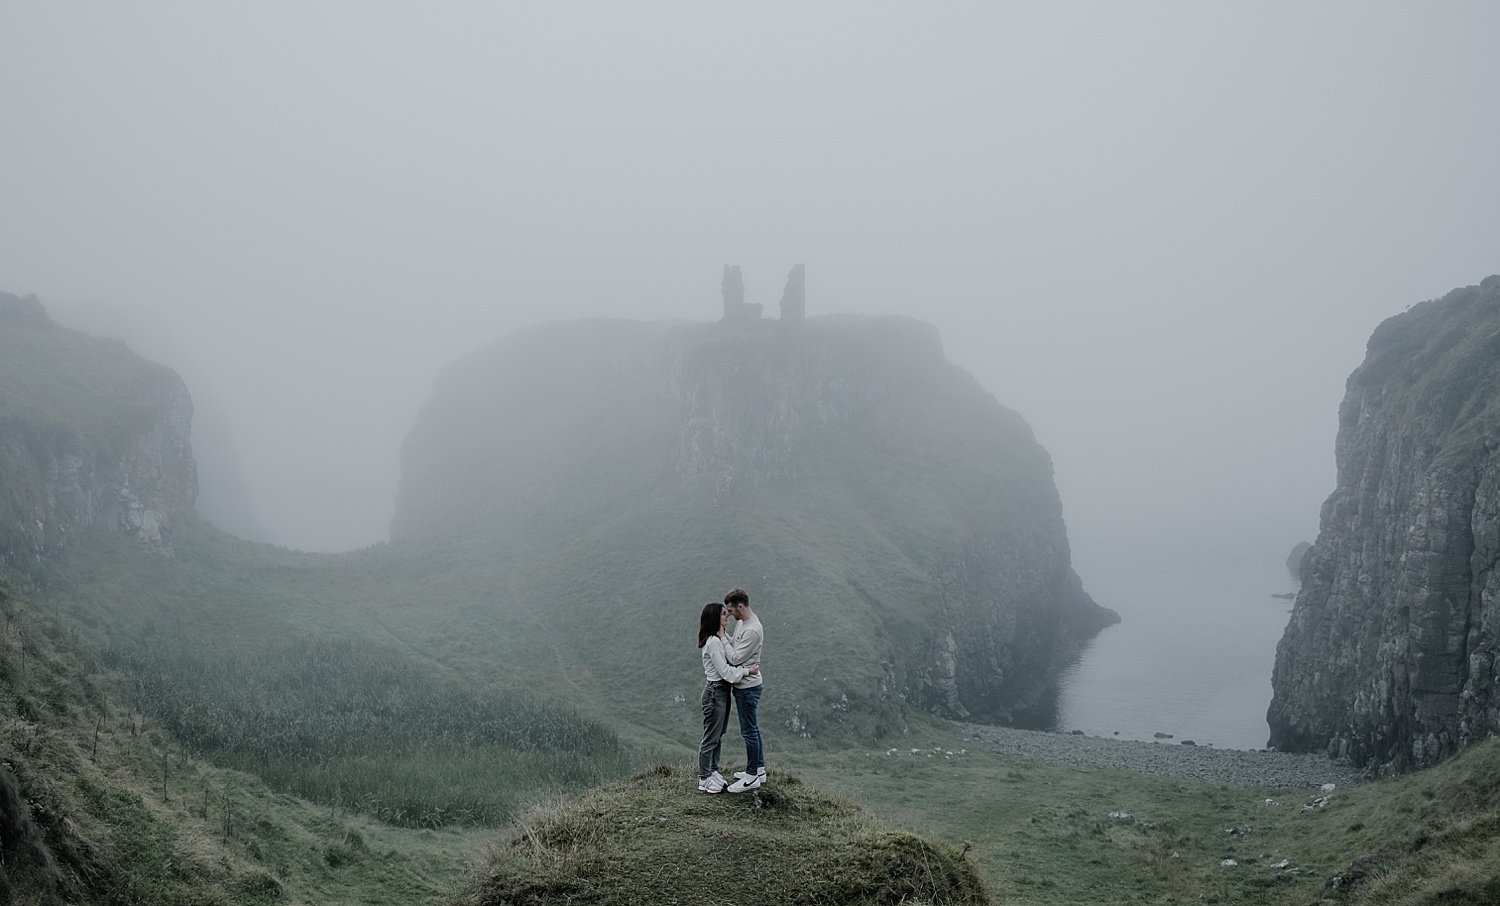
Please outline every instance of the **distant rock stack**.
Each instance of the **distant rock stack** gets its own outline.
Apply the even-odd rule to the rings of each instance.
[[[805,265],[799,262],[790,270],[780,303],[780,318],[785,321],[802,321],[805,317]]]
[[[762,307],[759,303],[744,303],[744,283],[739,265],[732,266],[725,264],[721,286],[724,308],[723,321],[751,321],[760,319]]]
[[[1303,541],[1296,544],[1291,551],[1287,559],[1286,564],[1289,572],[1292,576],[1300,581],[1302,563],[1307,552],[1312,547],[1311,543]]]

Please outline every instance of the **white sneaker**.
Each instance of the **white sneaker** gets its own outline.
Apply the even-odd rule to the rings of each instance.
[[[718,770],[714,770],[710,775],[710,779],[716,781],[719,787],[722,789],[728,786],[730,782],[723,777]]]
[[[759,788],[766,782],[766,775],[763,770],[753,775],[743,772],[736,772],[737,779],[727,788],[730,793],[739,793]]]
[[[698,792],[708,794],[717,794],[722,792],[725,788],[724,778],[715,772],[706,778],[700,779],[698,786]]]

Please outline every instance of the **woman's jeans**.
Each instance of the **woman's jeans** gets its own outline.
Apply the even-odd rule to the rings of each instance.
[[[764,760],[762,739],[758,724],[757,706],[762,692],[762,684],[747,688],[733,688],[733,696],[738,714],[742,736],[745,742],[747,757],[747,773],[754,774],[764,767]]]
[[[704,730],[698,758],[698,775],[701,780],[718,770],[722,739],[728,723],[731,686],[728,682],[716,681],[706,683],[701,697],[704,721]]]

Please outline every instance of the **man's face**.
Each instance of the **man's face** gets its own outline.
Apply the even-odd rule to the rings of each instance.
[[[737,620],[742,619],[742,605],[738,603],[733,603],[729,604],[726,604],[725,609],[729,616]]]

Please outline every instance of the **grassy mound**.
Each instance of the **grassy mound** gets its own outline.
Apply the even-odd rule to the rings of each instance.
[[[604,787],[576,800],[532,812],[494,845],[484,873],[455,901],[463,906],[544,903],[632,904],[661,903],[895,904],[899,903],[986,904],[989,898],[976,868],[954,847],[882,826],[860,807],[806,787],[797,776],[774,771],[767,786],[752,794],[710,797],[698,794],[693,773],[660,765],[629,780]]]

